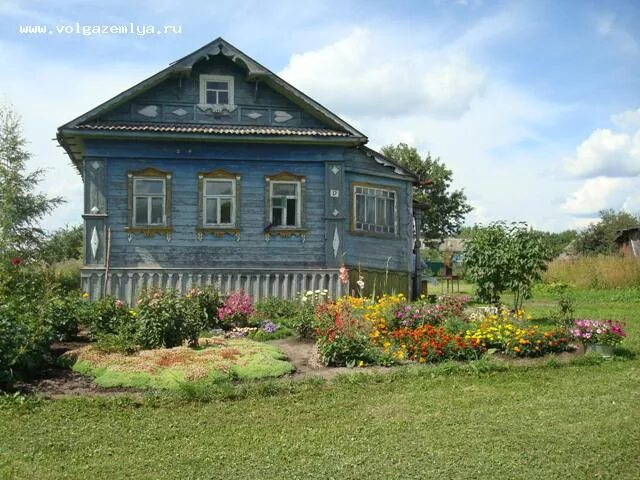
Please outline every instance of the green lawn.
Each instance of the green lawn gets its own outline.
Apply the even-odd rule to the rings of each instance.
[[[514,367],[500,372],[481,362],[461,372],[451,366],[412,368],[375,376],[355,375],[328,382],[285,383],[272,381],[247,387],[223,387],[205,402],[185,398],[202,398],[202,393],[187,392],[182,396],[165,394],[137,399],[116,398],[45,401],[0,400],[0,478],[270,478],[585,478],[640,479],[640,359],[628,359],[589,365]],[[579,316],[626,318],[629,323],[628,347],[640,353],[640,302],[632,296],[622,297],[616,292],[577,293]],[[540,295],[528,305],[539,316],[552,307],[552,297]]]

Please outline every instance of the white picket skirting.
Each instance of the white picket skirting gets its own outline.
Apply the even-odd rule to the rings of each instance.
[[[242,290],[249,294],[254,301],[268,297],[295,298],[301,293],[311,290],[327,290],[329,298],[337,298],[349,291],[348,286],[342,283],[338,276],[340,272],[336,269],[278,270],[262,271],[258,270],[226,269],[163,269],[126,268],[122,269],[110,269],[106,283],[104,269],[83,269],[81,273],[81,284],[83,291],[87,292],[92,300],[100,299],[104,294],[113,296],[131,305],[135,302],[141,289],[157,287],[174,289],[182,293],[189,291],[192,287],[213,287],[224,295]]]

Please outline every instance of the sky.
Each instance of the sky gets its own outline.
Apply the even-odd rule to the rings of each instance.
[[[21,116],[32,157],[28,167],[46,169],[40,188],[50,196],[62,196],[68,201],[43,220],[48,230],[81,223],[83,182],[54,138],[58,127],[126,89],[215,38],[221,36],[365,133],[372,148],[403,141],[442,160],[453,172],[454,188],[463,188],[475,210],[466,217],[467,224],[523,220],[540,229],[554,231],[587,226],[606,207],[640,214],[640,0],[560,1],[423,0],[407,1],[278,1],[117,0],[106,2],[71,0],[0,0],[0,103],[10,103]],[[132,25],[139,34],[82,34],[92,26]],[[20,26],[42,26],[52,33],[41,34],[20,32]],[[165,34],[143,34],[146,26],[159,27]]]

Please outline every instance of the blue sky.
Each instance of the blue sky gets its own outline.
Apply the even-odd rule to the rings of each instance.
[[[33,156],[31,166],[48,169],[42,189],[69,201],[44,221],[48,229],[81,222],[82,183],[62,151],[52,140],[56,128],[220,35],[365,132],[373,147],[404,141],[441,158],[454,172],[455,186],[464,188],[475,209],[467,223],[524,219],[539,228],[555,231],[589,224],[601,208],[623,208],[633,213],[640,213],[640,2],[634,1],[393,1],[216,1],[162,0],[94,2],[75,0],[22,1],[0,0],[0,96],[20,113]],[[180,34],[134,35],[20,34],[19,25],[45,25],[52,30],[79,25],[120,25],[132,22],[137,25],[173,25],[182,29]]]

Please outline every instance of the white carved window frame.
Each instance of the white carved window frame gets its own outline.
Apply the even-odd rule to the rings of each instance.
[[[199,89],[200,105],[210,105],[207,101],[207,82],[226,82],[228,85],[228,104],[215,104],[218,105],[235,105],[234,88],[234,76],[206,74],[200,74],[199,79],[200,84]]]
[[[279,229],[298,229],[302,227],[302,214],[301,216],[302,208],[302,180],[270,180],[269,185],[269,219],[274,228]],[[296,221],[295,225],[273,225],[273,212],[274,204],[273,200],[276,198],[285,198],[285,200],[292,199],[296,199],[296,210],[295,217]],[[294,184],[296,187],[296,195],[274,195],[274,186],[279,184]],[[282,216],[284,222],[286,223],[286,217],[287,213],[286,206],[286,200],[284,206]]]
[[[202,223],[204,227],[236,227],[236,210],[237,190],[236,179],[226,178],[203,178],[202,193]],[[217,218],[221,219],[221,200],[231,200],[231,223],[206,223],[207,218],[206,214],[207,202],[208,199],[217,199]],[[230,194],[217,194],[207,195],[207,183],[231,183],[232,190]]]
[[[150,227],[167,226],[167,190],[166,177],[138,176],[134,176],[132,184],[133,189],[132,193],[133,203],[133,209],[131,218],[133,227]],[[156,194],[144,194],[136,192],[137,181],[162,181],[162,195]],[[162,223],[150,223],[152,212],[152,198],[162,198]],[[136,198],[146,198],[147,202],[147,222],[139,223],[137,218],[136,203]]]

